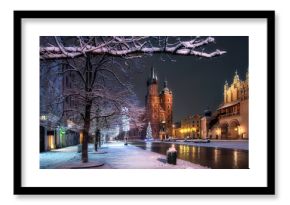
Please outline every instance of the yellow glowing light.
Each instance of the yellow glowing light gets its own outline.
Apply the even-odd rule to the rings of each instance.
[[[239,126],[238,129],[239,127],[238,131],[240,135],[241,134],[244,132],[243,128]]]
[[[84,143],[83,142],[83,132],[80,132],[80,137],[79,141],[80,139],[80,144]]]
[[[54,140],[54,136],[53,135],[49,135],[48,137],[48,141],[49,147],[50,149],[54,149],[55,147]]]
[[[238,160],[238,154],[237,150],[234,150],[234,154],[233,152],[234,156],[234,166],[237,167],[237,166],[238,162],[237,164]]]
[[[193,145],[192,149],[192,153],[195,154],[196,150],[196,149]]]
[[[221,128],[217,128],[216,130],[216,134],[219,135],[221,135]]]
[[[214,161],[216,164],[218,160],[218,156],[219,152],[218,154],[219,151],[216,147],[214,150]]]

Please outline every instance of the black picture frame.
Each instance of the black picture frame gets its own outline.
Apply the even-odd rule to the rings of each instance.
[[[133,195],[205,195],[209,194],[214,195],[271,195],[275,194],[275,108],[275,11],[14,11],[14,194],[19,195],[49,195],[47,194],[62,195],[122,195],[126,194]],[[266,19],[267,23],[267,125],[272,125],[267,127],[267,187],[24,187],[22,184],[22,163],[21,156],[22,151],[21,147],[22,141],[22,123],[21,119],[22,115],[22,99],[23,95],[22,90],[22,73],[26,71],[22,71],[22,55],[21,51],[22,47],[21,36],[22,30],[22,19],[32,19],[34,18],[38,19],[57,18],[127,18],[145,19],[148,18],[176,18],[180,19],[185,18],[214,18],[225,19],[229,18],[234,19]]]

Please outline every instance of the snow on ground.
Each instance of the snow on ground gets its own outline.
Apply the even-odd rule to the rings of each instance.
[[[177,144],[181,144],[195,146],[206,147],[223,148],[232,149],[247,150],[249,149],[248,146],[249,148],[248,143],[249,145],[248,141],[242,140],[211,140],[210,143],[202,143],[186,142],[182,141],[170,142],[159,142],[162,143],[168,143],[173,144],[171,143]]]
[[[139,148],[129,144],[125,147],[123,143],[115,142],[117,143],[110,143],[108,146],[108,155],[103,155],[105,162],[105,166],[99,168],[109,168],[132,169],[187,169],[187,168],[191,169],[206,168],[184,160],[177,159],[177,165],[166,164],[166,156]],[[101,156],[96,156],[99,157]]]
[[[113,142],[105,145],[101,148],[100,154],[94,153],[92,144],[89,145],[89,162],[105,163],[104,165],[99,167],[95,167],[93,168],[110,169],[194,169],[207,168],[190,162],[179,159],[177,159],[177,165],[166,164],[166,156],[139,148],[132,145],[125,146],[123,142]],[[70,164],[74,164],[81,161],[81,154],[77,152],[77,146],[73,146],[71,147],[63,148],[48,152],[40,153],[40,168],[46,168],[50,169],[59,168],[69,167]]]
[[[71,146],[63,148],[62,148],[49,151],[50,152],[44,152],[40,153],[40,168],[46,169],[45,168],[51,169],[63,166],[63,165],[76,162],[79,161],[81,161],[81,153],[79,153],[77,152],[78,148],[77,146]],[[93,147],[91,144],[88,151],[92,151]]]
[[[79,153],[75,152],[69,152],[55,151],[52,151],[48,152],[40,153],[40,168],[43,169],[47,168],[52,169],[50,168],[55,168],[64,164],[65,163],[73,162],[80,159],[79,155],[80,155]]]

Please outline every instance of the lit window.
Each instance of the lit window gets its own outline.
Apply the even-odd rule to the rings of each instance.
[[[44,121],[47,120],[47,116],[46,115],[42,115],[41,114],[40,119]]]

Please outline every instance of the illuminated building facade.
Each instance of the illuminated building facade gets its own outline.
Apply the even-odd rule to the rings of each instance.
[[[230,86],[226,80],[224,87],[224,101],[218,108],[214,116],[204,116],[201,120],[202,138],[223,139],[249,139],[248,118],[249,118],[248,114],[249,110],[248,105],[249,101],[248,100],[249,96],[248,73],[245,80],[241,80],[237,72],[236,72],[234,76],[232,84]]]
[[[158,86],[158,78],[152,66],[151,71],[151,75],[147,81],[147,94],[145,98],[147,118],[147,121],[151,123],[152,133],[153,138],[158,139],[166,139],[167,137],[172,135],[172,116],[173,96],[172,91],[168,89],[167,81],[164,82],[163,90],[159,93]]]
[[[181,121],[181,126],[178,132],[180,134],[176,137],[181,138],[187,138],[187,137],[191,139],[196,139],[200,137],[200,115],[196,114],[187,117],[182,120]]]

